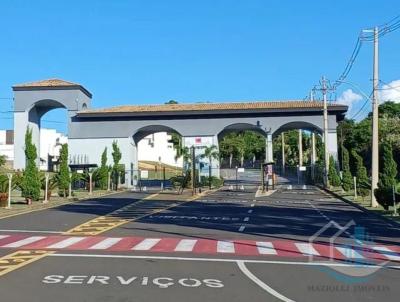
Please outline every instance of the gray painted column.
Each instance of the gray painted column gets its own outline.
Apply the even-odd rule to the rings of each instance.
[[[267,134],[266,139],[266,162],[273,162],[273,147],[272,138],[272,134]]]
[[[337,164],[338,162],[338,151],[337,138],[337,134],[336,129],[329,129],[328,134],[328,149],[329,157],[331,154],[336,162]]]
[[[298,139],[299,161],[299,166],[303,166],[303,155],[302,138],[302,131],[300,128],[298,131],[299,134]]]
[[[284,176],[285,172],[285,141],[284,132],[282,132],[281,135],[281,141],[282,157],[282,173]]]
[[[28,112],[14,112],[14,169],[21,170],[25,168],[25,157],[24,153],[25,145],[24,139],[26,130],[28,126]]]

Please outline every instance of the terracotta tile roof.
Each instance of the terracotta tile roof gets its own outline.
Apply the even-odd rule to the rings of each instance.
[[[90,97],[92,97],[91,93],[87,90],[81,85],[77,83],[72,82],[63,80],[61,79],[54,78],[52,79],[48,79],[32,82],[17,84],[12,86],[13,90],[23,90],[26,88],[30,89],[34,89],[51,88],[56,89],[57,87],[62,88],[78,88]]]
[[[59,79],[55,78],[53,79],[49,79],[32,82],[25,83],[19,84],[14,85],[13,87],[57,87],[62,86],[60,87],[73,86],[82,86],[79,84],[75,83]]]
[[[294,100],[292,101],[275,101],[251,102],[229,103],[215,103],[175,104],[149,105],[132,105],[88,110],[79,112],[79,114],[87,115],[94,114],[110,114],[139,113],[164,112],[187,111],[208,111],[231,110],[235,111],[240,110],[240,111],[244,110],[287,109],[316,109],[323,108],[322,102],[313,101],[304,101]],[[328,108],[333,109],[336,107],[346,109],[344,105],[334,104],[330,104]]]

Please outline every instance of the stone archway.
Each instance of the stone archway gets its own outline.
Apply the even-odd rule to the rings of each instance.
[[[24,151],[25,145],[24,138],[26,130],[29,127],[32,131],[33,142],[40,151],[40,121],[42,116],[49,111],[58,108],[65,108],[68,113],[67,121],[69,130],[72,119],[78,111],[83,110],[90,107],[91,99],[92,95],[82,85],[57,79],[51,79],[42,81],[13,85],[14,96],[14,169],[21,170],[25,168],[25,158]],[[36,163],[39,163],[39,155]]]

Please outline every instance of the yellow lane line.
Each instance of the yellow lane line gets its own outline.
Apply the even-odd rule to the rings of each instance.
[[[52,251],[42,251],[38,250],[36,251],[32,251],[26,250],[28,251],[18,251],[7,255],[0,258],[0,277],[8,273],[45,257],[55,252]]]
[[[111,215],[119,213],[123,213],[123,207],[105,215],[104,216],[100,216],[81,224],[63,233],[63,234],[68,235],[87,235],[91,236],[98,235],[105,232],[132,221],[132,219],[120,218],[112,216]],[[153,198],[159,195],[159,193],[155,193],[148,196],[134,203],[133,203],[124,207],[135,206],[142,203],[146,200]]]

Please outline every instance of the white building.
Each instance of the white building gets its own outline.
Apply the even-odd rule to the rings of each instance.
[[[0,155],[4,155],[6,157],[7,167],[12,168],[14,159],[14,131],[12,130],[0,130]]]
[[[50,129],[42,128],[40,132],[40,170],[46,171],[47,170],[54,170],[53,167],[58,161],[61,147],[63,143],[64,144],[68,143],[68,137],[64,136],[62,133],[58,133],[55,129]]]
[[[145,161],[160,162],[169,165],[178,167],[182,167],[183,163],[182,158],[175,160],[176,150],[174,149],[172,143],[168,142],[172,136],[165,132],[159,132],[147,136],[141,140],[138,144],[138,161]]]
[[[59,133],[54,129],[50,129],[42,128],[40,134],[40,169],[45,171],[49,169],[52,171],[54,164],[58,162],[60,149],[62,144],[68,143],[68,137],[67,137],[61,133]],[[0,155],[6,155],[7,164],[10,168],[13,166],[14,156],[14,130],[0,130]]]

